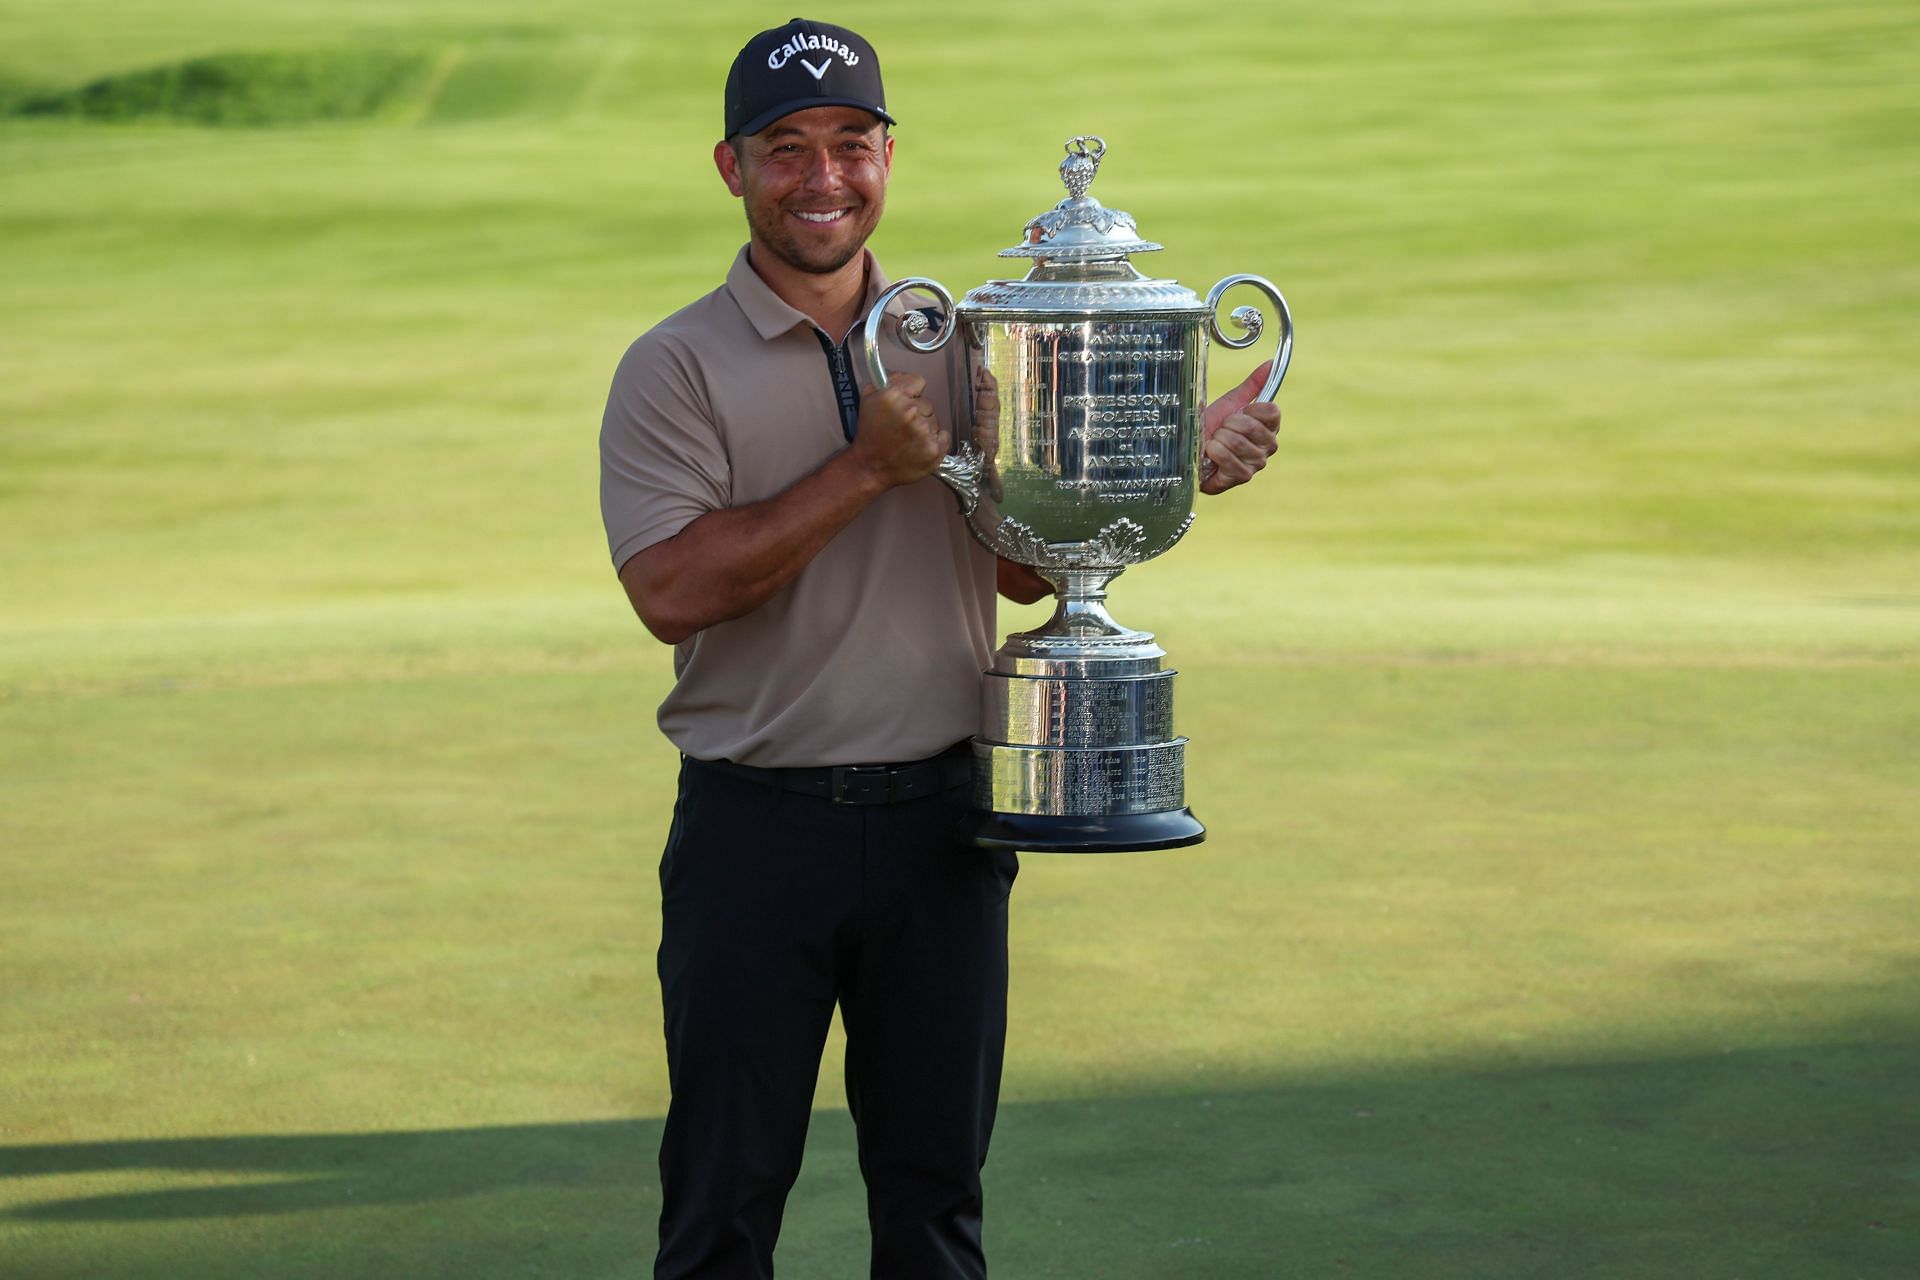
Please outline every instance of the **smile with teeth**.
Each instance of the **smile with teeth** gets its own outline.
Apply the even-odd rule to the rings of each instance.
[[[795,215],[801,219],[815,224],[826,224],[836,222],[848,214],[851,210],[844,208],[827,211],[815,211],[795,210]]]

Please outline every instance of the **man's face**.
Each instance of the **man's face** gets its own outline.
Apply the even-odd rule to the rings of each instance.
[[[878,223],[890,172],[893,143],[876,117],[858,108],[829,106],[805,109],[782,118],[759,133],[743,139],[740,157],[725,142],[715,149],[716,163],[732,194],[742,198],[753,242],[791,267],[811,274],[831,274],[855,258]]]

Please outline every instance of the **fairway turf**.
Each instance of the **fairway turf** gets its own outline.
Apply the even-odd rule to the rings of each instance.
[[[1205,503],[1189,540],[1115,584],[1115,615],[1158,632],[1175,665],[1205,846],[1167,856],[1026,860],[1016,892],[1008,1095],[987,1176],[995,1274],[1013,1277],[1670,1277],[1903,1280],[1920,1273],[1920,569],[1920,225],[1908,4],[1451,4],[839,8],[886,56],[900,142],[880,258],[960,291],[1007,269],[991,255],[1052,199],[1061,139],[1098,131],[1111,147],[1096,193],[1170,248],[1139,264],[1201,289],[1231,271],[1275,279],[1301,326],[1280,458],[1256,487]],[[651,1164],[666,1097],[651,952],[674,757],[650,722],[671,665],[624,609],[597,528],[594,433],[612,363],[638,331],[717,282],[743,230],[707,159],[731,51],[785,14],[726,4],[664,14],[593,4],[0,4],[0,103],[145,102],[136,121],[0,115],[0,1190],[0,1275],[32,1278],[644,1276],[658,1202]],[[865,1224],[834,1043],[780,1254],[782,1277],[832,1280],[864,1273]],[[344,123],[272,80],[218,91],[281,123],[216,126],[148,90],[198,59],[224,66],[414,66]],[[1252,363],[1225,352],[1216,390]]]

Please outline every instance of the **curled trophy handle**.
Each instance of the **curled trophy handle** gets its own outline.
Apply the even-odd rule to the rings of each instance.
[[[1281,339],[1266,382],[1256,397],[1258,402],[1273,402],[1292,358],[1293,326],[1290,310],[1283,296],[1271,282],[1257,275],[1235,274],[1224,278],[1212,287],[1206,299],[1209,327],[1214,338],[1229,348],[1244,349],[1258,341],[1265,328],[1265,316],[1257,307],[1240,306],[1230,313],[1230,318],[1242,332],[1240,337],[1229,337],[1220,324],[1218,309],[1226,293],[1237,285],[1249,284],[1266,293],[1276,306],[1281,320]],[[1211,458],[1203,458],[1200,478],[1204,482],[1218,468]]]
[[[1294,330],[1290,310],[1283,296],[1271,282],[1257,275],[1237,274],[1226,277],[1213,286],[1206,298],[1209,325],[1214,338],[1230,348],[1245,349],[1258,341],[1265,327],[1265,317],[1257,308],[1250,306],[1237,307],[1229,316],[1243,332],[1239,337],[1229,337],[1220,324],[1218,309],[1225,294],[1236,285],[1249,284],[1265,293],[1275,303],[1281,322],[1280,342],[1267,379],[1257,397],[1258,402],[1271,402],[1277,394],[1291,359]]]
[[[892,283],[876,298],[864,325],[864,359],[873,389],[884,390],[890,381],[880,353],[880,336],[888,305],[897,297],[915,288],[936,296],[944,308],[945,320],[937,336],[925,337],[932,324],[922,312],[910,309],[899,321],[896,330],[899,341],[920,353],[933,353],[947,344],[956,329],[954,300],[944,287],[930,278],[908,277]],[[956,492],[963,514],[970,514],[980,501],[981,454],[970,440],[942,459],[934,474]]]
[[[952,337],[954,300],[943,286],[930,278],[908,277],[889,285],[877,298],[869,312],[864,328],[864,354],[873,387],[879,391],[889,384],[889,376],[882,362],[879,346],[881,327],[886,318],[886,309],[895,298],[913,289],[923,290],[940,299],[947,319],[938,336],[929,340],[923,336],[931,324],[919,311],[909,311],[898,323],[898,336],[901,342],[920,352],[930,353],[941,348]]]

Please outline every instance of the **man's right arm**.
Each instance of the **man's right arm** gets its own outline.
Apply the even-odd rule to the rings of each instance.
[[[864,395],[853,443],[781,493],[759,502],[711,511],[691,521],[676,534],[637,552],[620,567],[619,577],[635,610],[650,632],[665,643],[680,643],[706,627],[751,613],[791,581],[829,541],[887,489],[919,480],[935,470],[950,443],[924,396],[924,379],[901,373],[884,390]]]

